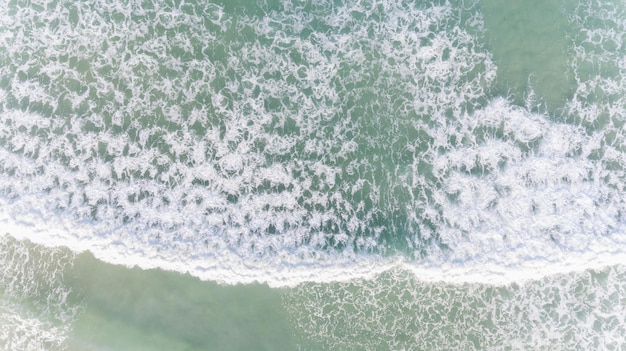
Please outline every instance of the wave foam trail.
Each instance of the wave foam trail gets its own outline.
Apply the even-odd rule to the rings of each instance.
[[[245,6],[197,3],[145,5],[121,1],[106,4],[42,2],[13,4],[0,11],[0,86],[0,214],[0,223],[11,235],[49,245],[64,245],[78,251],[89,250],[104,261],[175,270],[226,283],[264,281],[273,285],[292,285],[307,280],[326,281],[370,275],[401,264],[426,279],[509,281],[517,276],[540,277],[547,263],[554,272],[616,262],[624,258],[623,144],[624,93],[622,81],[626,75],[620,34],[625,28],[618,9],[580,5],[571,21],[575,27],[572,65],[578,89],[563,109],[563,120],[539,111],[530,103],[523,107],[493,93],[496,68],[483,40],[483,21],[477,3],[436,2],[421,6],[399,0],[372,2],[348,1],[340,5],[324,1],[301,4],[274,2]]]
[[[3,234],[0,238],[0,264],[3,268],[0,277],[0,346],[8,350],[63,350],[73,319],[78,315],[80,308],[75,302],[76,294],[66,283],[68,269],[72,264],[74,255],[66,249],[43,249],[27,242],[19,241]]]
[[[564,349],[620,349],[626,345],[624,311],[624,268],[613,268],[549,277],[526,284],[495,287],[481,284],[452,285],[425,283],[404,271],[389,271],[372,280],[320,284],[306,283],[290,290],[285,299],[290,312],[291,320],[313,345],[303,350],[326,349],[359,350],[392,349],[466,350],[547,349],[551,348]]]

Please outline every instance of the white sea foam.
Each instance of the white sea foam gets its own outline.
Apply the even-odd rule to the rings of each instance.
[[[7,350],[63,350],[69,328],[65,326],[60,327],[52,325],[35,318],[31,318],[22,315],[19,307],[9,305],[3,301],[0,310],[0,347]]]
[[[1,235],[0,240],[0,264],[2,268],[0,275],[0,347],[6,350],[62,350],[73,320],[80,308],[67,299],[75,293],[64,283],[64,275],[73,261],[73,254],[66,249],[52,249],[36,248],[33,244]]]
[[[624,299],[623,294],[625,271],[622,267],[547,277],[527,284],[492,287],[479,284],[471,285],[432,284],[421,282],[412,275],[400,270],[387,272],[374,280],[363,280],[330,284],[303,284],[289,291],[284,298],[292,323],[310,343],[303,350],[321,349],[364,350],[384,349],[475,350],[609,349],[619,349],[625,346]]]
[[[496,284],[626,261],[622,195],[624,91],[626,73],[618,33],[625,28],[623,21],[608,29],[593,29],[580,17],[619,19],[612,11],[579,7],[581,35],[572,64],[579,89],[564,109],[566,115],[584,122],[563,121],[488,93],[497,72],[490,55],[481,43],[482,20],[475,4],[465,4],[461,17],[450,2],[418,6],[386,0],[378,6],[354,1],[337,7],[319,1],[306,10],[288,4],[283,11],[248,16],[227,14],[217,5],[196,5],[209,18],[207,23],[179,8],[141,9],[135,4],[76,4],[81,16],[57,3],[42,20],[34,8],[17,6],[0,10],[0,25],[20,35],[2,37],[8,49],[2,53],[1,76],[11,78],[0,114],[0,223],[4,232],[39,243],[90,252],[108,262],[174,270],[225,283],[261,281],[275,286],[366,277],[401,265],[425,280],[490,282]],[[394,235],[412,252],[408,258],[382,254],[395,251]],[[585,63],[609,65],[616,77],[588,70]],[[233,36],[234,30],[254,33],[255,39]],[[610,98],[593,100],[594,87]]]

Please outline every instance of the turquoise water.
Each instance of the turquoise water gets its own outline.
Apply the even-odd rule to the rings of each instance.
[[[0,11],[0,199],[1,261],[6,270],[0,281],[0,345],[7,349],[82,350],[283,350],[618,349],[626,347],[624,301],[626,251],[624,190],[626,93],[626,19],[623,4],[616,1],[535,1],[513,4],[497,1],[319,1],[105,2],[9,2]]]

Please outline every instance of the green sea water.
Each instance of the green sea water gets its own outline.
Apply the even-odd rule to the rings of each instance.
[[[626,348],[626,294],[624,202],[626,87],[626,12],[619,1],[350,1],[115,1],[104,2],[8,1],[0,11],[0,233],[0,332],[0,348],[10,350],[617,350]]]
[[[50,249],[10,239],[2,245],[2,263],[9,268],[2,280],[6,287],[2,298],[3,348],[19,350],[346,350],[444,350],[456,349],[497,350],[536,349],[581,350],[590,348],[617,349],[623,344],[626,270],[621,266],[551,276],[534,281],[496,286],[477,284],[423,283],[409,272],[398,270],[388,271],[375,278],[323,284],[304,283],[292,288],[272,288],[259,284],[224,286],[177,273],[116,266],[101,262],[86,253],[75,256],[66,249]],[[32,274],[45,274],[55,271],[55,280],[32,280]],[[30,257],[7,265],[6,254]],[[41,325],[28,322],[37,319]],[[12,311],[8,306],[19,305]]]

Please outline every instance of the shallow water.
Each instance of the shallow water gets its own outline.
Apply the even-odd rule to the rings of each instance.
[[[615,1],[538,1],[510,4],[494,1],[413,2],[386,0],[382,1],[150,2],[11,2],[0,11],[0,196],[1,262],[6,272],[0,281],[0,344],[10,349],[278,350],[617,349],[625,347],[624,295],[626,251],[624,187],[626,95],[626,20],[623,4]]]
[[[84,309],[77,319],[69,341],[69,349],[82,350],[104,346],[117,350],[134,349],[167,350],[218,350],[222,349],[241,350],[284,350],[295,349],[294,328],[289,322],[278,291],[256,284],[233,286],[223,286],[174,273],[151,270],[145,271],[104,264],[83,253],[75,263],[77,278],[71,285],[72,289],[80,290],[84,300],[82,305]]]
[[[404,349],[419,350],[477,349],[481,350],[540,349],[578,350],[593,349],[619,349],[624,345],[626,272],[622,266],[551,276],[535,281],[498,286],[472,284],[424,283],[409,271],[390,270],[374,278],[331,283],[304,283],[292,288],[270,288],[266,285],[252,284],[225,286],[199,280],[191,276],[157,270],[130,269],[101,262],[88,253],[76,255],[65,249],[51,249],[8,238],[2,245],[2,265],[14,268],[1,278],[5,289],[2,299],[3,346],[13,349],[88,350],[314,350],[327,349],[356,350]],[[28,279],[31,273],[43,269],[61,280]],[[22,257],[11,262],[6,256]]]

